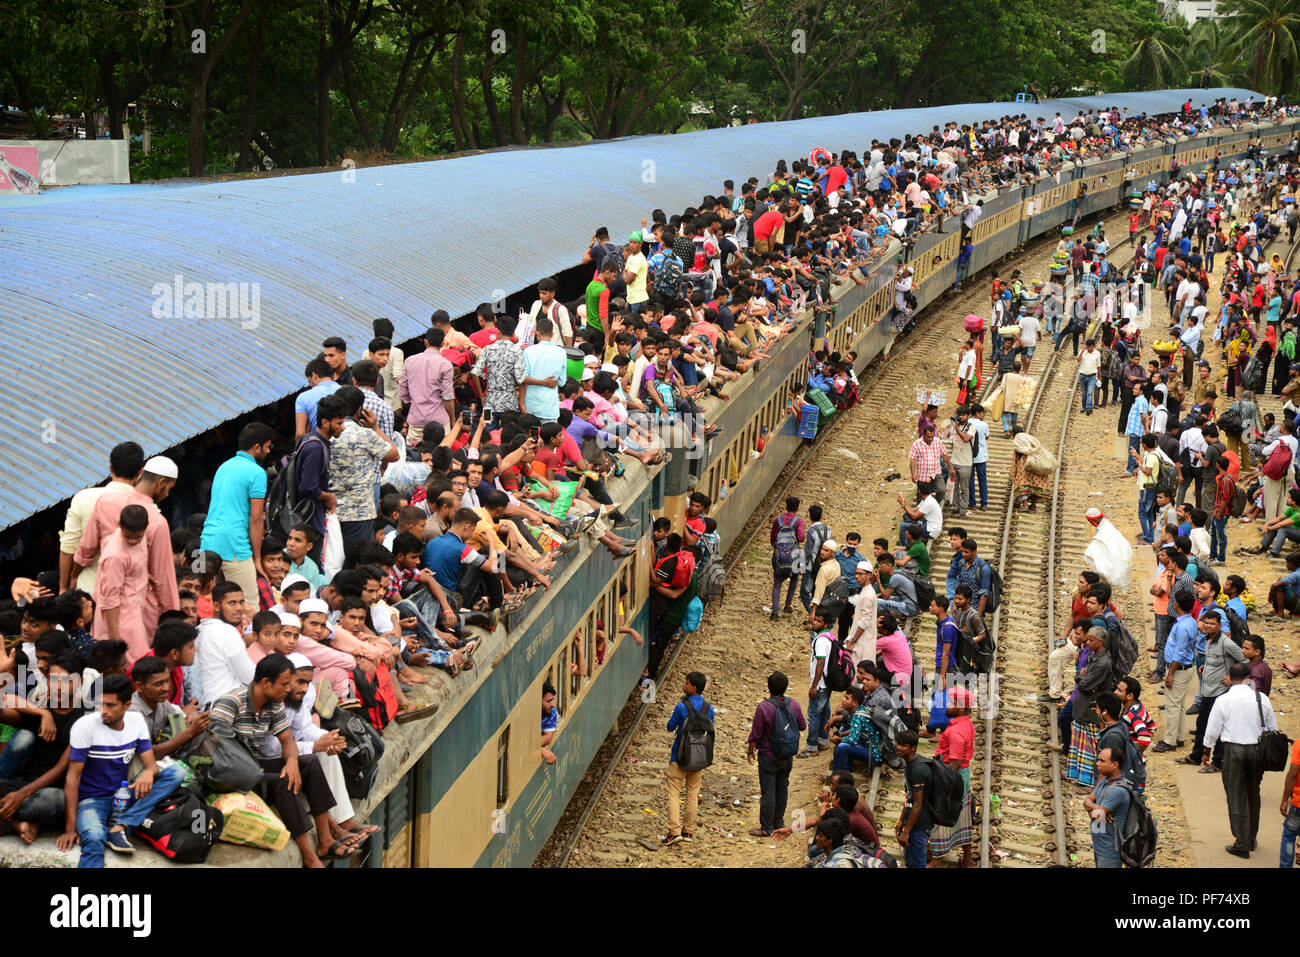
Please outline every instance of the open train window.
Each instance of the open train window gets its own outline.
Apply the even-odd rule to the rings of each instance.
[[[552,681],[557,693],[556,700],[558,715],[562,718],[567,714],[569,698],[568,663],[568,646],[566,643],[561,649],[556,665],[551,670],[559,679]]]
[[[509,745],[510,729],[508,725],[499,736],[497,744],[496,783],[496,802],[498,809],[504,807],[509,797]]]

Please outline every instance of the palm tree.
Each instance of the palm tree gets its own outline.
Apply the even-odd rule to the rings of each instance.
[[[1182,31],[1177,31],[1167,23],[1159,20],[1145,20],[1134,26],[1132,53],[1122,66],[1125,76],[1132,78],[1137,90],[1166,88],[1176,86],[1187,73],[1177,42]]]
[[[1192,85],[1200,85],[1204,76],[1204,71],[1209,70],[1210,75],[1209,86],[1235,85],[1245,80],[1240,59],[1236,54],[1228,31],[1217,19],[1207,18],[1198,21],[1190,27],[1190,48],[1185,60],[1192,78]]]
[[[1290,92],[1293,86],[1300,57],[1297,46],[1297,38],[1300,34],[1300,0],[1226,0],[1223,11],[1236,54],[1247,64],[1247,76],[1251,85],[1261,92],[1278,94]]]

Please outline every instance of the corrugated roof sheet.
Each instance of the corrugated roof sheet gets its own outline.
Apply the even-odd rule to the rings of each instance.
[[[12,416],[0,462],[0,529],[57,502],[105,476],[109,448],[129,437],[153,454],[303,386],[302,368],[326,335],[342,335],[359,357],[376,316],[390,316],[401,339],[417,336],[436,307],[460,316],[494,296],[514,292],[576,263],[595,224],[607,224],[618,242],[655,206],[674,212],[719,189],[722,179],[766,174],[778,157],[795,158],[817,145],[848,149],[951,121],[972,122],[1016,111],[1042,115],[1110,105],[1151,112],[1174,110],[1189,96],[1199,106],[1206,91],[1178,90],[1019,104],[973,104],[835,116],[663,136],[640,137],[569,148],[512,150],[425,163],[216,184],[76,188],[0,202],[0,342],[12,360],[0,396]],[[261,296],[258,322],[242,322],[238,315],[170,319],[156,308],[179,276],[181,283],[252,284]],[[1247,95],[1249,91],[1213,90],[1215,96]]]

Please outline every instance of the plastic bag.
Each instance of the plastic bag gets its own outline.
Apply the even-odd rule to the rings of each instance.
[[[1092,541],[1085,551],[1084,562],[1115,590],[1126,591],[1131,582],[1133,547],[1108,519],[1102,518]]]
[[[408,460],[405,439],[400,433],[394,433],[393,441],[399,452],[398,460],[386,466],[382,474],[382,481],[395,486],[401,495],[409,497],[416,487],[424,484],[430,474],[431,468],[422,462]]]
[[[1003,413],[1004,403],[1003,385],[999,383],[985,405],[989,417],[994,421],[998,420]]]
[[[340,521],[336,512],[327,514],[324,547],[322,557],[322,571],[326,578],[332,579],[342,567],[344,555],[344,547]]]

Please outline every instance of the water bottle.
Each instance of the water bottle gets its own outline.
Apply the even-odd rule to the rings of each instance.
[[[110,825],[116,822],[119,817],[127,808],[131,802],[132,795],[128,780],[123,780],[113,797],[110,818]]]
[[[993,818],[1000,819],[1000,796],[996,794],[993,794],[990,801]]]

